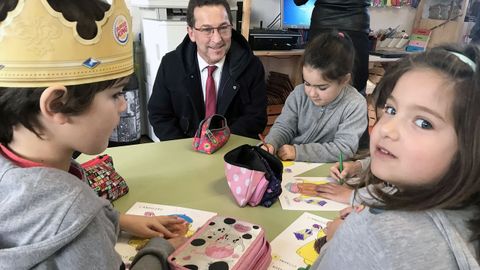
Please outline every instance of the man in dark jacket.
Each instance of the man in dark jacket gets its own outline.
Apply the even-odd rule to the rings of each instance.
[[[265,127],[267,119],[266,110],[267,105],[264,72],[262,63],[252,52],[243,36],[232,29],[232,20],[229,4],[224,0],[190,0],[187,11],[188,34],[178,47],[164,56],[160,65],[154,85],[153,92],[148,104],[149,120],[157,137],[161,140],[168,140],[193,137],[199,124],[205,117],[215,113],[225,116],[232,133],[255,138]],[[213,73],[209,68],[215,65]]]

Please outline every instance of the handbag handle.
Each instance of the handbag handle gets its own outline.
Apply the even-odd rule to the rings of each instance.
[[[223,123],[221,128],[227,127],[227,119],[222,115],[218,114],[214,114],[208,118],[204,119],[200,122],[199,127],[196,132],[194,136],[199,138],[201,135],[201,131],[206,121],[208,124],[209,125],[205,128],[205,132],[209,139],[211,139],[211,141],[216,143],[216,140],[214,139],[212,140],[214,137],[211,131],[211,126],[212,122],[215,123],[216,123],[214,118],[221,118],[222,123]]]
[[[222,121],[222,126],[218,128],[224,128],[228,126],[227,121],[227,120],[223,115],[217,114],[215,114],[211,116],[206,120],[210,120],[209,121],[207,129],[209,130],[213,128],[211,128],[212,123],[217,123],[217,121]],[[221,118],[221,120],[219,119],[214,119],[217,118]]]
[[[200,123],[198,128],[195,134],[195,138],[200,138],[201,136],[201,130],[203,126],[203,123],[208,119],[203,119]]]
[[[111,158],[109,155],[105,154],[97,156],[94,158],[81,164],[81,165],[83,168],[87,168],[98,164],[100,163],[109,161],[110,157]]]

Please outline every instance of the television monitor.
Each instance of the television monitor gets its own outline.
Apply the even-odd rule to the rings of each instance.
[[[287,29],[287,28],[294,29],[310,29],[310,22],[313,8],[316,1],[310,0],[304,5],[298,6],[294,3],[294,0],[281,0],[282,6],[281,12],[282,16],[282,28]]]

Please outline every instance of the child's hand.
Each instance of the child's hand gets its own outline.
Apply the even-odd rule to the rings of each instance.
[[[353,211],[353,207],[352,206],[348,206],[350,207],[347,207],[341,210],[340,213],[340,218],[344,219]]]
[[[317,195],[318,196],[331,200],[347,204],[350,202],[350,198],[353,191],[352,189],[347,186],[343,185],[339,185],[334,183],[328,183],[326,184],[316,185],[316,189]]]
[[[138,237],[145,238],[151,238],[157,236],[168,238],[176,237],[180,236],[176,232],[180,231],[177,226],[182,226],[182,224],[186,224],[186,221],[176,216],[166,216],[150,217],[131,215],[126,215],[122,214],[120,217],[120,228]],[[173,229],[170,231],[168,228]]]
[[[365,209],[365,205],[361,205],[363,204],[359,205],[355,205],[354,207],[350,206],[345,208],[340,211],[340,218],[344,219],[352,212],[359,213]]]
[[[265,150],[271,154],[273,155],[275,154],[275,150],[273,145],[269,144],[264,144],[260,147]]]
[[[281,146],[278,151],[277,154],[277,155],[280,159],[285,161],[288,160],[295,160],[296,156],[296,151],[294,146],[285,144],[286,145]]]
[[[178,248],[188,240],[189,239],[183,236],[181,236],[177,237],[171,238],[167,240],[174,248],[175,249],[177,249]]]
[[[336,231],[339,227],[344,221],[341,217],[339,217],[335,219],[334,220],[327,223],[327,226],[324,231],[325,231],[327,242],[331,240],[333,237]]]
[[[186,222],[180,223],[172,223],[164,225],[169,231],[177,235],[181,236],[185,236],[187,233],[189,229],[189,223],[185,221]]]
[[[362,169],[360,161],[349,161],[343,163],[343,170],[340,174],[339,168],[339,164],[338,162],[333,165],[330,169],[330,176],[338,181],[341,179],[345,179],[351,177],[353,177],[361,173]]]

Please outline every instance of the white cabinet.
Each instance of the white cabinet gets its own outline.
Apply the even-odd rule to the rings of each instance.
[[[189,0],[131,0],[131,3],[133,6],[151,8],[186,8],[188,5]]]
[[[187,25],[185,21],[162,21],[147,19],[142,19],[143,33],[143,42],[145,58],[145,77],[146,81],[145,84],[147,88],[147,101],[148,101],[152,93],[153,86],[156,76],[157,71],[163,56],[177,47],[185,37],[187,33]],[[148,127],[148,136],[155,141],[160,141],[155,135],[152,127],[149,122]]]

